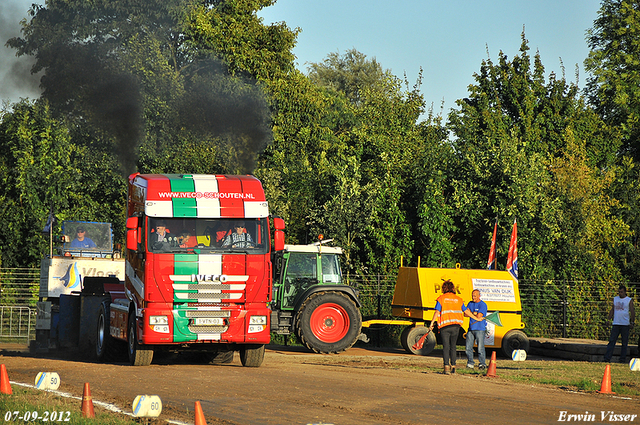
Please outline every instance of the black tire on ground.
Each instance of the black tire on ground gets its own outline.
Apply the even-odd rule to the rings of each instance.
[[[95,347],[95,356],[98,361],[103,361],[108,360],[109,346],[111,344],[109,332],[109,325],[110,321],[109,317],[110,307],[109,303],[106,301],[101,304],[99,314],[98,312]]]
[[[401,344],[406,351],[413,354],[425,356],[432,352],[436,345],[436,338],[433,331],[429,332],[428,328],[424,326],[407,327],[401,336]],[[417,350],[412,349],[414,344],[427,333],[429,333],[425,340],[421,349]]]
[[[151,364],[153,357],[153,350],[149,349],[138,343],[135,312],[131,311],[129,315],[128,328],[128,343],[129,363],[133,366],[147,366]]]
[[[243,345],[240,349],[240,356],[241,362],[244,367],[260,367],[264,359],[265,347],[264,345]]]
[[[227,364],[233,362],[234,355],[234,351],[217,351],[211,352],[204,353],[204,358],[206,363],[211,364]]]
[[[407,344],[408,336],[409,332],[413,329],[413,326],[408,326],[406,327],[405,327],[401,334],[400,338],[400,342],[403,349],[409,353],[411,353],[411,351],[408,345]]]
[[[319,292],[311,295],[302,305],[296,315],[296,334],[304,345],[312,351],[325,354],[341,352],[353,346],[361,332],[362,318],[359,309],[353,300],[347,295],[341,292]]]
[[[530,347],[529,340],[526,334],[519,330],[511,330],[503,337],[502,342],[502,349],[503,353],[507,358],[511,358],[513,351],[519,349],[528,352]]]

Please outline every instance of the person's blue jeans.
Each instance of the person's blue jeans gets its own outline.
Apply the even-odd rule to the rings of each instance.
[[[628,343],[629,336],[630,326],[626,325],[612,325],[609,341],[606,352],[604,358],[607,363],[611,360],[617,339],[621,334],[622,340],[622,346],[620,354],[620,362],[625,362],[626,358]]]
[[[479,366],[486,366],[486,354],[484,345],[485,339],[485,330],[469,330],[466,335],[466,353],[468,361],[467,362],[468,365],[473,365],[474,363],[473,351],[474,341],[478,347]]]

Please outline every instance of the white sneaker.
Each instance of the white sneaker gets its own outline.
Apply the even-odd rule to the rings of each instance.
[[[467,364],[467,369],[474,369],[474,365],[472,364]]]

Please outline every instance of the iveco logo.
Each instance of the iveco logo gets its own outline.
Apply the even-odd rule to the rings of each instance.
[[[192,274],[191,277],[191,282],[204,282],[211,281],[222,282],[226,282],[230,279],[229,278],[228,276],[223,274],[218,275],[198,274],[200,275]]]

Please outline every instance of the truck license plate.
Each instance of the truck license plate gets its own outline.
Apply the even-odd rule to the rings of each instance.
[[[195,318],[194,320],[194,324],[197,325],[224,325],[224,319],[222,318]]]

